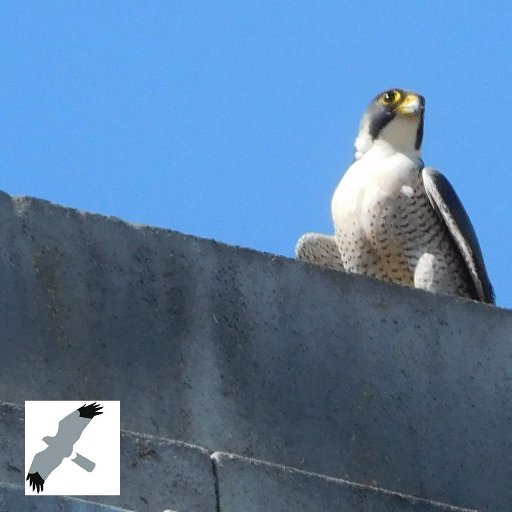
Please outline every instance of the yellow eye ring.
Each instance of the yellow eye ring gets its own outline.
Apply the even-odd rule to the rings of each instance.
[[[396,103],[400,100],[401,96],[401,93],[397,90],[389,90],[382,94],[380,101],[382,104],[386,106],[391,105]]]

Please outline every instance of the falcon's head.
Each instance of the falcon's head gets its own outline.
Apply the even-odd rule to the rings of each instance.
[[[425,101],[423,97],[413,92],[397,89],[390,89],[380,94],[374,98],[367,108],[360,123],[360,130],[355,142],[355,159],[359,158],[377,143],[390,146],[395,150],[408,154],[419,156],[423,134],[423,120]]]

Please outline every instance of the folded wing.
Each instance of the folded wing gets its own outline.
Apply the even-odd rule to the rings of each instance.
[[[487,273],[479,243],[471,222],[463,206],[454,189],[444,175],[431,168],[424,168],[422,174],[424,186],[428,197],[433,207],[443,220],[452,239],[460,253],[473,283],[475,291],[475,299],[483,302],[495,304],[494,292]]]

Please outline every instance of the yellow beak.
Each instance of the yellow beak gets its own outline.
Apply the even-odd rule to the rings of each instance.
[[[397,107],[396,111],[402,114],[411,116],[415,116],[420,115],[423,109],[423,103],[419,95],[412,93],[408,93],[398,107]]]

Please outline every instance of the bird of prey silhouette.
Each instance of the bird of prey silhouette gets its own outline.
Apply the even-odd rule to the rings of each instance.
[[[31,465],[26,479],[33,490],[42,491],[44,484],[51,472],[57,468],[62,462],[65,457],[69,457],[73,451],[73,446],[80,438],[84,429],[89,423],[94,416],[102,414],[101,410],[102,406],[95,402],[88,405],[84,405],[63,418],[59,423],[57,434],[53,437],[48,436],[42,439],[48,445],[46,449],[40,452],[35,455]],[[96,464],[83,456],[77,453],[76,458],[70,459],[85,470],[91,472],[94,468]]]

